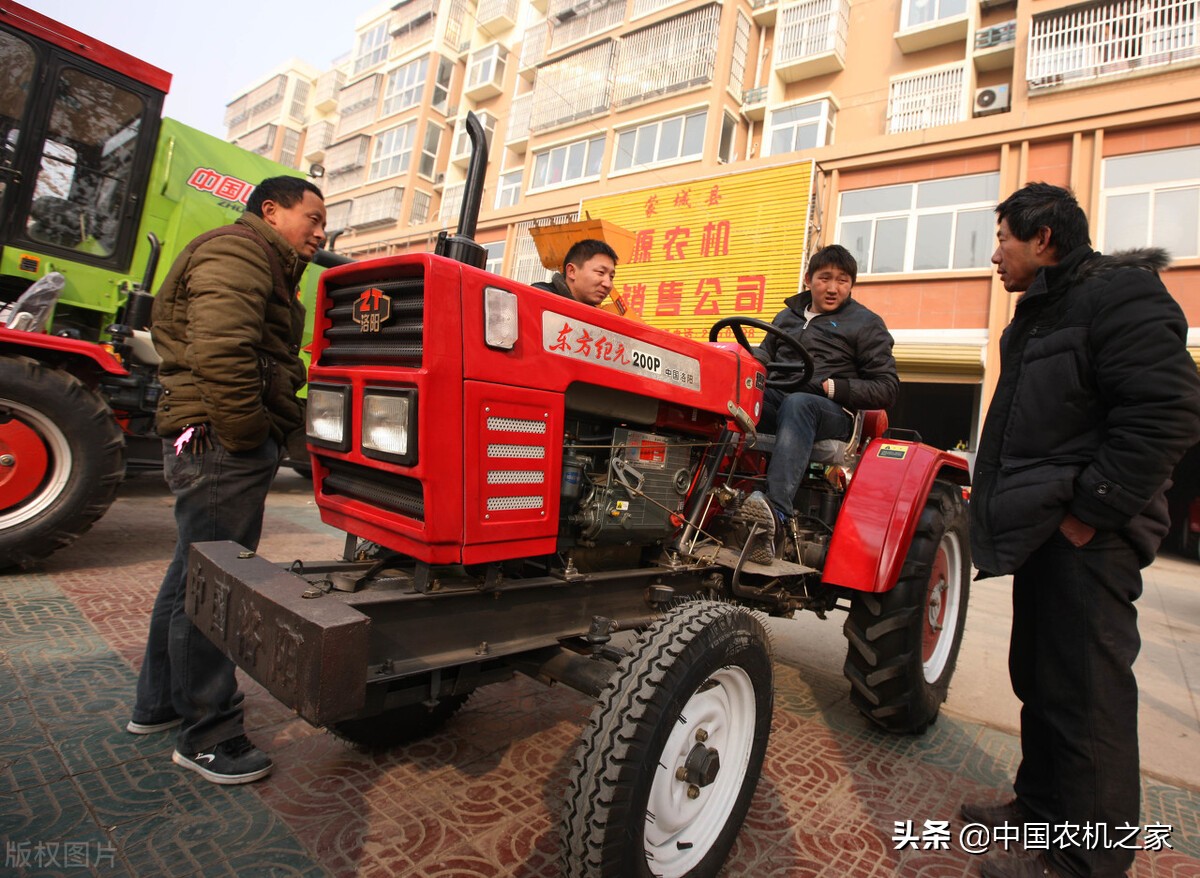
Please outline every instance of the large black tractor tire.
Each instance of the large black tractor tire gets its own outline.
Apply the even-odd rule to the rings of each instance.
[[[937,480],[927,498],[895,587],[884,594],[855,594],[844,630],[849,646],[843,672],[851,684],[851,702],[868,718],[889,731],[905,734],[922,734],[935,719],[946,697],[964,631],[970,584],[970,555],[967,512],[960,486]]]
[[[71,374],[50,368],[28,357],[0,357],[0,569],[30,566],[73,542],[107,511],[124,476],[124,437],[106,402]]]
[[[683,604],[641,633],[630,653],[622,660],[592,712],[575,755],[561,821],[564,873],[569,878],[703,878],[718,875],[748,810],[760,776],[773,712],[773,667],[768,637],[759,616],[743,608],[707,600]]]
[[[442,697],[435,704],[419,703],[390,709],[374,716],[335,723],[329,726],[330,733],[360,749],[371,751],[384,750],[423,739],[435,733],[466,703],[469,694]]]

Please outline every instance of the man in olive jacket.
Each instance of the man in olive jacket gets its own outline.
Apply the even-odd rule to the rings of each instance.
[[[177,257],[154,302],[152,336],[161,359],[160,376],[163,387],[156,422],[164,441],[164,475],[176,499],[177,545],[152,611],[148,640],[128,732],[148,734],[179,726],[173,761],[218,784],[243,784],[268,775],[273,763],[244,735],[242,696],[237,690],[233,663],[192,624],[184,609],[188,549],[193,541],[232,540],[255,550],[260,536],[266,496],[288,437],[303,428],[303,407],[295,395],[305,382],[305,368],[298,356],[305,315],[296,288],[306,265],[324,240],[325,208],[319,188],[295,176],[265,179],[252,193],[243,216],[232,225],[199,236]]]
[[[1142,591],[1140,568],[1151,562],[1168,527],[1164,494],[1173,466],[1200,436],[1200,377],[1186,349],[1187,320],[1157,275],[1167,262],[1162,250],[1150,249],[1105,256],[1091,250],[1086,217],[1069,190],[1036,182],[1017,191],[998,207],[998,246],[992,258],[1006,291],[1023,293],[1000,342],[1001,373],[981,435],[971,502],[973,559],[982,577],[1013,573],[1013,619],[1008,663],[1014,692],[1021,701],[1022,758],[1014,784],[1016,799],[997,805],[964,804],[963,816],[982,825],[1069,824],[1107,828],[1111,842],[1121,826],[1138,826],[1140,785],[1137,725],[1138,690],[1132,667],[1140,646],[1134,602]],[[984,876],[1122,876],[1134,859],[1131,847],[1098,845],[1052,846],[1036,858],[1013,857],[984,865]]]
[[[776,444],[768,467],[766,496],[755,491],[743,506],[743,513],[764,525],[767,533],[751,550],[750,560],[769,564],[777,554],[793,507],[793,498],[807,468],[815,441],[848,438],[853,426],[852,411],[887,408],[895,403],[899,386],[892,339],[881,317],[850,297],[858,266],[851,252],[839,245],[829,245],[815,252],[809,260],[804,277],[805,290],[785,300],[785,306],[772,323],[802,344],[813,358],[814,371],[807,384],[794,393],[768,387],[760,429],[776,433]],[[754,354],[764,365],[800,362],[797,353],[770,334]]]

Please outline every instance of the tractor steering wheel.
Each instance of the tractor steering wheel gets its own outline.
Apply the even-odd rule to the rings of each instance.
[[[744,333],[744,327],[753,327],[774,336],[794,351],[803,362],[798,363],[792,362],[772,361],[766,364],[768,374],[775,372],[784,376],[777,378],[767,378],[766,387],[778,389],[786,393],[798,391],[810,381],[814,371],[814,362],[806,348],[795,338],[773,324],[759,319],[742,317],[729,317],[717,321],[711,328],[709,334],[709,342],[717,342],[720,331],[726,328],[731,329],[738,344],[753,355],[753,349]]]

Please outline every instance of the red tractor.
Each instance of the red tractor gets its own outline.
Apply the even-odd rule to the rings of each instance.
[[[386,258],[331,268],[322,278],[315,325],[308,430],[316,497],[324,521],[347,532],[344,559],[277,566],[231,542],[198,544],[191,555],[187,609],[198,626],[269,691],[309,721],[363,746],[384,746],[432,733],[477,689],[520,673],[565,684],[597,698],[574,762],[562,817],[564,873],[571,876],[702,876],[718,874],[750,804],[766,751],[773,706],[772,656],[761,616],[848,610],[846,670],[855,704],[872,721],[896,732],[921,732],[936,718],[954,668],[967,608],[969,566],[963,459],[886,431],[883,413],[865,413],[850,441],[823,447],[796,496],[796,520],[783,557],[766,566],[746,560],[759,527],[739,510],[743,499],[762,483],[773,437],[755,434],[767,373],[743,345],[715,341],[727,325],[744,341],[743,321],[721,321],[705,345],[483,271],[483,250],[471,240],[482,181],[482,129],[470,124],[476,145],[459,234],[440,238],[436,253]]]

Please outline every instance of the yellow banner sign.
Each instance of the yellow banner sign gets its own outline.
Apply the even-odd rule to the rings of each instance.
[[[814,163],[806,160],[791,165],[657,187],[588,199],[581,204],[581,215],[613,222],[635,234],[631,260],[618,266],[616,285],[629,307],[654,326],[704,341],[713,322],[728,316],[746,316],[770,321],[782,307],[785,299],[798,291],[807,247]],[[760,341],[760,333],[748,331],[749,338]],[[733,340],[727,330],[722,339]]]

